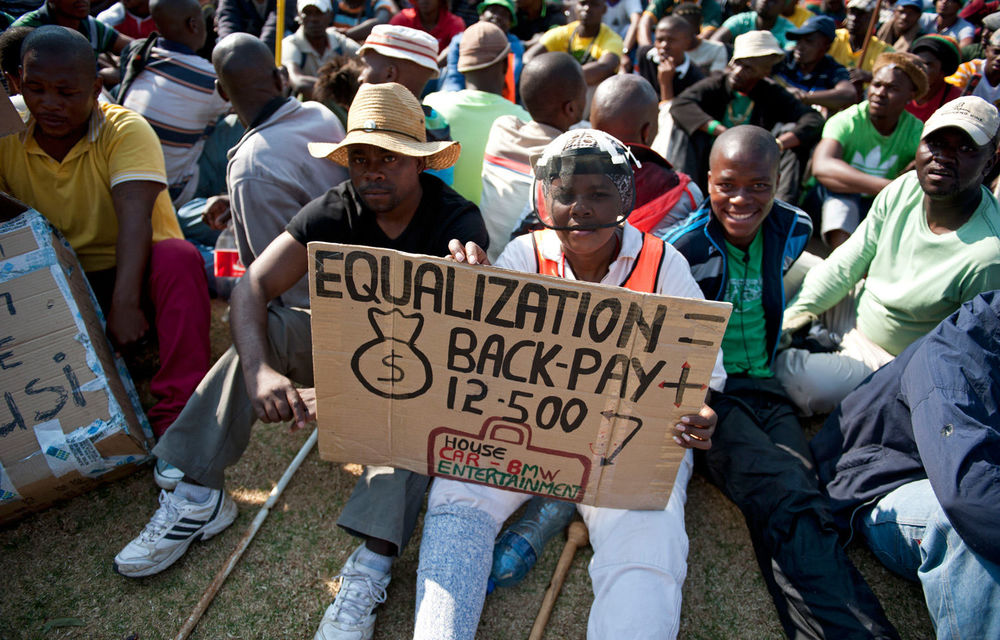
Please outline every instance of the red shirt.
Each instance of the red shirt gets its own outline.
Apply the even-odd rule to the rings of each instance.
[[[960,96],[962,92],[962,89],[953,85],[945,83],[943,88],[935,94],[929,97],[925,103],[919,105],[916,101],[912,101],[904,108],[909,112],[923,122],[926,122],[929,117],[938,109],[943,105]]]
[[[416,8],[405,8],[390,19],[390,24],[409,27],[427,32],[438,40],[439,46],[439,53],[447,47],[455,35],[464,31],[465,27],[463,20],[452,13],[442,6],[439,11],[438,21],[433,30],[427,30],[421,22]]]

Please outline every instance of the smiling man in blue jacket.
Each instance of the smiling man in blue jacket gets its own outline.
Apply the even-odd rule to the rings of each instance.
[[[898,636],[872,592],[840,546],[827,499],[821,494],[807,443],[791,402],[772,370],[785,302],[782,276],[803,251],[813,230],[808,217],[801,210],[776,200],[780,149],[771,133],[760,127],[747,125],[730,128],[715,140],[709,159],[708,197],[698,210],[665,239],[684,255],[706,299],[732,302],[733,312],[721,345],[727,377],[724,393],[712,393],[709,403],[719,417],[712,447],[703,455],[709,478],[739,507],[745,518],[759,565],[786,634],[791,638],[894,638]]]
[[[921,583],[938,638],[1000,638],[1000,510],[1000,290],[976,296],[849,394],[810,444],[818,464],[818,473],[830,496],[837,524],[847,533],[861,532],[877,557],[894,572]]]

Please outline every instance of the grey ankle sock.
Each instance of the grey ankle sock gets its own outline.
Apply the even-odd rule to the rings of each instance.
[[[191,502],[200,504],[205,502],[211,498],[213,489],[200,485],[191,484],[184,481],[179,482],[174,491],[175,494]]]
[[[390,573],[394,558],[373,552],[363,545],[356,558],[357,563],[368,569],[379,574],[384,575]]]

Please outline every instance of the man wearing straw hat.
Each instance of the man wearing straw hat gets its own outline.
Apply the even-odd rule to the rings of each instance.
[[[363,65],[358,82],[372,84],[395,82],[404,86],[419,99],[429,81],[438,77],[439,72],[436,59],[437,45],[435,38],[426,32],[404,26],[392,25],[376,25],[357,52]],[[427,139],[433,141],[451,141],[450,127],[444,117],[429,106],[423,104]],[[451,186],[454,179],[454,168],[429,171]]]
[[[348,114],[348,133],[341,143],[309,143],[309,153],[347,167],[351,177],[305,206],[251,265],[231,299],[232,332],[237,356],[210,372],[185,410],[205,416],[200,424],[189,424],[158,443],[155,453],[186,472],[176,491],[161,493],[160,507],[144,530],[114,559],[117,571],[135,577],[159,573],[181,557],[193,540],[208,538],[225,529],[235,518],[236,506],[223,489],[225,468],[240,459],[255,421],[293,421],[296,429],[315,416],[309,313],[267,305],[299,280],[307,272],[307,242],[316,241],[338,242],[395,249],[416,254],[447,255],[451,237],[486,244],[488,235],[477,207],[422,170],[444,168],[455,164],[461,147],[450,141],[427,142],[423,114],[418,100],[401,84],[362,85]],[[358,483],[337,524],[365,541],[348,559],[341,572],[341,586],[335,602],[327,608],[316,636],[318,640],[371,638],[375,620],[373,609],[384,600],[392,563],[411,536],[429,478],[386,467],[369,467]]]

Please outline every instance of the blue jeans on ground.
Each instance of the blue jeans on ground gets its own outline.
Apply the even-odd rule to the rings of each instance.
[[[874,553],[889,569],[911,580],[919,580],[922,585],[927,605],[939,640],[966,638],[973,639],[1000,638],[1000,567],[973,552],[955,531],[938,501],[928,479],[904,484],[883,497],[860,518],[860,527]]]

